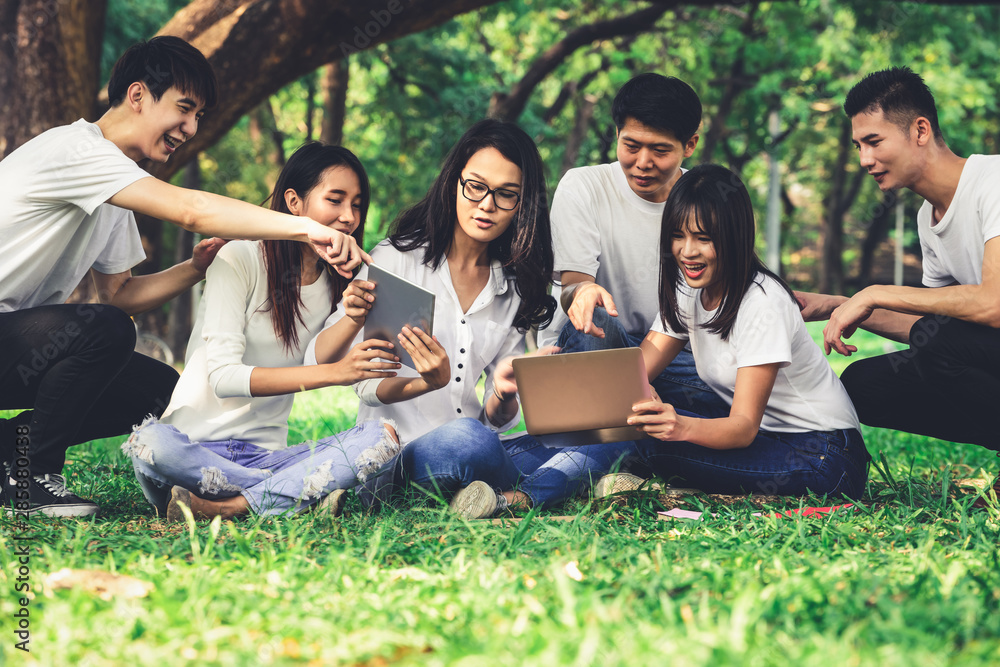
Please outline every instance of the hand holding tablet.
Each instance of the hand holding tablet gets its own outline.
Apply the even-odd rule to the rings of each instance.
[[[433,335],[433,324],[435,297],[433,293],[390,272],[372,263],[368,270],[368,280],[376,284],[376,297],[366,317],[364,329],[364,339],[376,338],[389,341],[395,344],[394,351],[403,365],[416,369],[416,365],[408,352],[400,345],[397,337],[405,327],[410,329],[417,327],[429,336]]]

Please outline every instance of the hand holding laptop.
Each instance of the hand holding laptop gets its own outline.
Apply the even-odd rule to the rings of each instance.
[[[648,435],[663,441],[686,440],[681,433],[683,426],[673,406],[667,403],[663,403],[652,387],[649,388],[652,393],[651,399],[638,402],[633,406],[634,416],[628,418],[627,423],[633,425],[642,430]]]
[[[517,394],[518,389],[513,366],[513,360],[526,357],[552,355],[557,353],[562,349],[556,346],[545,346],[531,353],[504,358],[498,364],[493,374],[493,390],[502,403]]]

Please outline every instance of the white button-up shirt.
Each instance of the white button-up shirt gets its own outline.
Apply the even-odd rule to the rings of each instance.
[[[448,355],[451,367],[451,378],[447,386],[407,401],[387,405],[380,402],[375,391],[383,379],[364,380],[353,386],[360,399],[358,422],[382,417],[394,420],[401,438],[410,441],[455,418],[470,417],[479,420],[494,431],[505,431],[518,424],[519,416],[499,427],[489,422],[476,390],[480,377],[486,372],[486,397],[492,392],[492,374],[498,362],[508,356],[525,352],[525,337],[512,326],[521,301],[511,281],[505,278],[500,262],[493,261],[489,281],[466,312],[461,309],[446,258],[436,270],[422,263],[423,249],[402,253],[383,240],[371,253],[374,263],[436,294],[433,333]],[[397,371],[397,377],[419,377],[415,370],[404,366]],[[327,320],[326,327],[332,326],[345,315],[342,307]],[[315,364],[315,340],[307,351],[306,364]],[[363,267],[356,278],[367,279],[367,267]],[[355,343],[363,339],[361,333]]]

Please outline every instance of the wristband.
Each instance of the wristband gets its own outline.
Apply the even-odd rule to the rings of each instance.
[[[501,403],[507,402],[511,397],[505,398],[498,390],[494,383],[493,390],[494,395],[498,398]]]

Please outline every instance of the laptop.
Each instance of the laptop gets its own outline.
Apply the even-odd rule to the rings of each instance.
[[[397,337],[404,326],[418,327],[429,335],[433,335],[433,324],[435,297],[433,293],[372,263],[368,269],[368,280],[376,284],[376,298],[366,317],[364,328],[364,339],[381,339],[394,343],[393,352],[403,365],[414,368],[413,360],[400,344]]]
[[[642,438],[646,435],[637,428],[626,423],[635,402],[651,399],[651,392],[640,348],[618,349],[523,357],[512,360],[528,433],[548,447],[565,447],[605,443]]]

